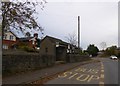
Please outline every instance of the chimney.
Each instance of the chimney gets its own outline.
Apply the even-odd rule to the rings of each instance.
[[[38,38],[38,33],[34,33],[34,37]]]

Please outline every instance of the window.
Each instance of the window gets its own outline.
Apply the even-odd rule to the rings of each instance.
[[[68,49],[70,49],[70,45],[68,45]]]
[[[56,47],[59,47],[59,42],[56,42]]]
[[[67,49],[67,53],[71,52],[69,51],[71,50]]]
[[[14,36],[10,35],[10,40],[13,40]]]
[[[7,34],[5,34],[3,38],[3,39],[7,39]]]
[[[8,49],[8,46],[7,45],[3,45],[3,49]]]

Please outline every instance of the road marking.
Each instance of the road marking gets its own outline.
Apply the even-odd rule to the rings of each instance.
[[[100,86],[104,84],[104,82],[99,82]]]
[[[71,80],[69,79],[74,79],[78,81],[84,82],[88,82],[88,83],[92,81],[99,80],[100,78],[101,77],[94,74],[96,74],[101,70],[96,69],[84,68],[82,67],[81,69],[80,67],[78,68],[73,71],[67,71],[59,75],[58,74],[58,78],[65,78]],[[82,73],[82,74],[81,75],[81,73]],[[86,73],[86,74],[85,75],[85,73]],[[87,75],[87,73],[88,73],[88,74]]]
[[[88,73],[98,73],[99,70],[95,69],[92,69],[88,70]]]
[[[101,61],[101,67],[104,67],[103,63]]]
[[[102,62],[101,66],[104,66]]]
[[[91,75],[91,76],[88,80],[87,82],[90,82],[92,80],[98,80],[99,78],[99,76],[93,75]]]
[[[69,76],[66,74],[72,74],[72,72],[64,72],[63,74],[58,76],[59,78],[63,78]]]
[[[101,73],[104,73],[104,70],[102,68]]]
[[[74,74],[67,79],[70,79],[77,75],[79,73],[76,73]]]
[[[89,69],[83,68],[79,68],[74,71],[78,72],[82,72],[85,73],[83,72],[90,73],[94,73],[92,74],[97,73],[98,73],[99,70],[95,69]]]
[[[100,78],[104,79],[104,74],[101,74]]]
[[[81,81],[86,81],[90,76],[91,75],[83,74],[82,75],[76,78],[76,80]],[[82,77],[85,76],[87,77]],[[82,78],[83,78],[83,79],[82,80]]]
[[[100,79],[99,86],[104,86],[104,66],[102,62],[101,63],[101,72]]]
[[[101,70],[104,70],[104,68],[105,67],[101,66]]]
[[[83,68],[79,68],[74,71],[84,72],[88,69]]]

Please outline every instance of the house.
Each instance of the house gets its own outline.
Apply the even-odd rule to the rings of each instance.
[[[40,45],[40,39],[38,38],[38,34],[36,32],[33,37],[27,37],[19,38],[19,41],[18,46],[22,45],[30,47],[30,48],[39,49]]]
[[[43,55],[51,55],[55,57],[56,61],[66,61],[67,60],[66,55],[69,53],[73,53],[73,50],[77,49],[75,48],[77,47],[73,46],[70,44],[61,40],[61,39],[56,38],[49,36],[47,36],[41,40],[40,47],[40,54]]]
[[[4,33],[3,42],[2,40],[2,45],[3,49],[9,49],[13,47],[13,46],[17,44],[18,40],[17,41],[18,37],[13,33],[14,32],[8,31]]]
[[[40,42],[40,39],[38,39],[38,35],[36,32],[33,37],[26,37],[20,38],[15,35],[12,31],[8,31],[4,33],[3,42],[2,40],[3,48],[4,49],[14,49],[19,47],[20,46],[27,46],[31,48],[37,48],[37,50],[40,46],[39,47],[40,43],[39,40]],[[39,42],[39,43],[38,43],[38,42]]]
[[[21,45],[22,44],[31,48],[38,49],[40,48],[40,39],[38,38],[38,34],[36,32],[33,37],[27,37],[19,38],[19,41],[18,45]]]
[[[33,48],[32,41],[28,41],[30,40],[34,37],[23,37],[18,39],[19,41],[17,44],[17,46],[30,46],[28,47]]]

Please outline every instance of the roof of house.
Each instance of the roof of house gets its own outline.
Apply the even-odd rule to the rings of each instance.
[[[28,41],[32,39],[33,38],[35,37],[23,37],[18,39],[20,40],[18,41]],[[38,39],[40,40],[39,37]]]
[[[48,39],[52,42],[62,42],[62,40],[54,37],[48,36],[45,37],[50,38]]]
[[[116,48],[119,50],[120,50],[120,47]]]
[[[24,38],[19,38],[20,41],[28,41],[34,37],[22,37]]]
[[[60,39],[53,37],[46,35],[48,36],[44,37],[45,38],[41,40],[41,42],[45,39],[47,38],[53,43],[59,42],[60,45],[66,45],[67,46],[69,44],[72,46],[76,47],[77,48],[76,46],[71,44],[63,41]]]
[[[11,31],[6,31],[5,33],[9,32],[13,34],[14,36],[18,38],[18,36]]]

